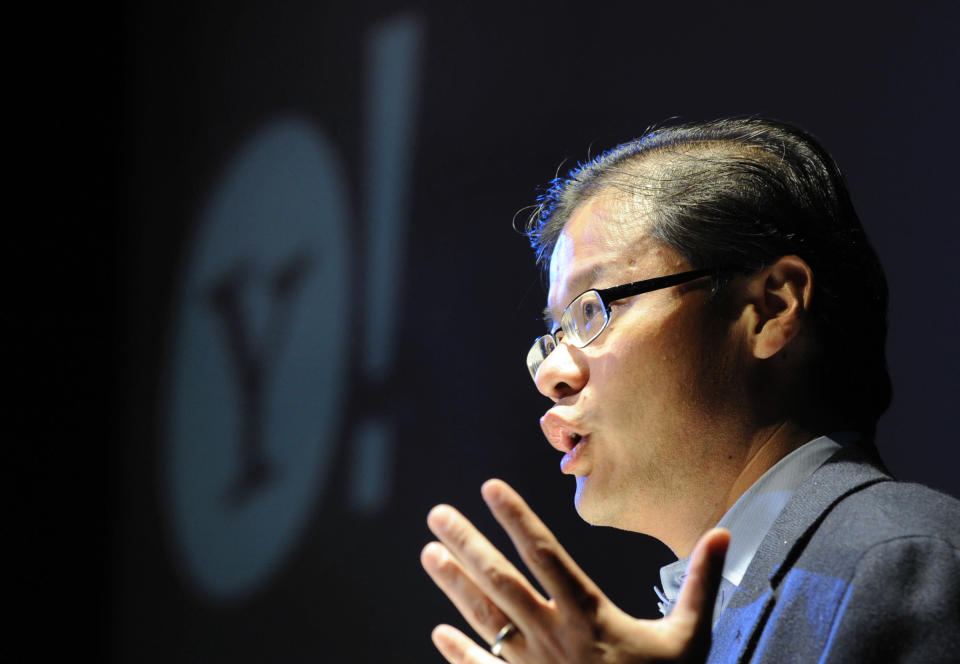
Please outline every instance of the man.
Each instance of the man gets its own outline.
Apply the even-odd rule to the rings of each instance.
[[[530,237],[550,276],[547,315],[549,333],[536,341],[526,361],[539,390],[554,402],[540,423],[549,442],[564,454],[561,470],[576,477],[576,509],[586,521],[653,535],[668,545],[680,560],[661,571],[663,620],[639,621],[619,611],[579,569],[515,492],[497,479],[483,485],[483,497],[550,598],[544,597],[461,515],[445,504],[432,509],[427,523],[440,540],[424,547],[423,566],[494,652],[487,652],[449,625],[436,628],[433,642],[450,662],[493,662],[501,654],[511,662],[760,661],[956,661],[960,650],[960,502],[918,486],[893,482],[873,452],[874,423],[890,402],[890,385],[884,360],[887,287],[834,162],[810,136],[784,123],[751,118],[666,127],[604,154],[553,183],[530,222]]]

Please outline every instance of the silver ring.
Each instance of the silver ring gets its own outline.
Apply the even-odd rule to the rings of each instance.
[[[492,654],[496,657],[500,656],[503,643],[519,631],[515,624],[509,621],[504,627],[499,630],[490,649]]]

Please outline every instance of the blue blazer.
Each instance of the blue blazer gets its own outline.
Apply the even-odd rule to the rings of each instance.
[[[854,445],[839,450],[797,490],[765,537],[736,592],[715,627],[708,662],[955,662],[960,662],[960,501],[922,486],[894,481],[885,471],[876,456]]]

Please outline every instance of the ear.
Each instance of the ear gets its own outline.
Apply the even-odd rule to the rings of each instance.
[[[754,357],[767,360],[782,351],[800,332],[812,299],[813,287],[813,273],[807,263],[796,255],[783,256],[753,277],[748,290],[748,295],[756,316],[755,323],[751,336],[751,345]]]

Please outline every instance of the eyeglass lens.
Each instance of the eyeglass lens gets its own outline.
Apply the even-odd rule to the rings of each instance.
[[[527,355],[526,361],[531,377],[535,380],[537,372],[541,363],[556,347],[556,341],[552,334],[547,334],[538,338],[534,343]]]
[[[592,290],[579,295],[564,311],[560,323],[564,341],[578,348],[584,347],[596,338],[605,327],[608,319],[607,310],[598,293]],[[541,337],[536,340],[527,355],[527,366],[532,378],[536,381],[536,373],[543,361],[556,347],[556,341],[552,333]]]
[[[564,321],[560,321],[567,336],[567,341],[577,347],[583,347],[596,338],[605,326],[607,317],[606,309],[599,295],[596,291],[591,290],[584,293],[574,300],[564,313],[563,318],[569,319],[569,325],[563,325]]]

